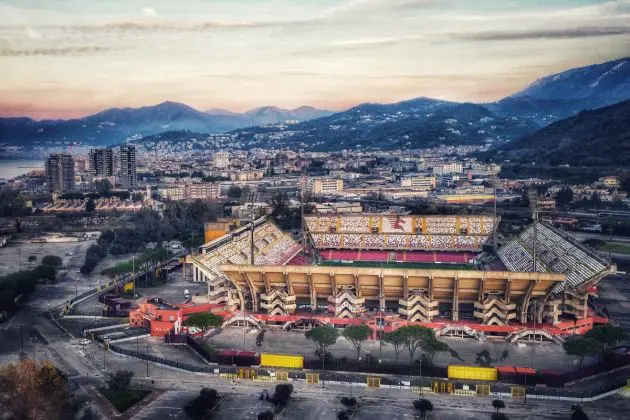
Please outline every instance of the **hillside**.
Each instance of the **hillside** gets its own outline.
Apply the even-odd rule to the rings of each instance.
[[[235,138],[251,147],[297,147],[313,150],[337,150],[348,148],[412,149],[438,146],[443,144],[452,145],[502,143],[532,132],[541,127],[530,121],[513,117],[498,117],[481,105],[471,104],[460,104],[424,98],[385,105],[377,104],[364,104],[328,117],[316,119],[303,123],[280,127],[252,127],[232,132]]]
[[[630,101],[625,101],[620,103],[595,110],[583,111],[577,115],[554,123],[544,128],[498,148],[488,156],[501,161],[510,160],[512,164],[518,163],[531,165],[534,161],[540,167],[562,165],[594,167],[618,167],[621,161],[626,164],[630,164]]]

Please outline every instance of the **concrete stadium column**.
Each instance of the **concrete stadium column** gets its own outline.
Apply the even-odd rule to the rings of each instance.
[[[310,298],[311,310],[315,311],[317,308],[317,293],[315,287],[313,278],[311,273],[307,273],[307,278],[309,286],[310,294]]]
[[[458,278],[454,276],[453,285],[453,292],[452,313],[452,320],[454,321],[458,321],[459,319],[459,303],[458,299],[459,285]]]
[[[384,283],[383,275],[379,273],[379,308],[381,312],[384,312],[386,308],[386,302],[384,288],[383,281]]]
[[[409,297],[408,277],[408,276],[409,275],[404,275],[403,280],[403,299],[407,300]]]
[[[357,298],[360,298],[361,296],[360,278],[358,274],[354,274],[355,290],[356,288],[355,293]]]

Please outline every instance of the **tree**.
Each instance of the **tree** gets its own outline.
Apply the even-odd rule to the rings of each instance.
[[[571,409],[572,411],[571,420],[588,420],[589,418],[583,410],[581,406],[579,405],[572,405]]]
[[[0,367],[0,412],[5,413],[2,418],[19,419],[53,419],[72,418],[72,405],[70,395],[67,389],[65,377],[49,362],[38,362],[28,359],[15,364],[8,364]]]
[[[569,187],[564,187],[560,189],[556,195],[556,204],[561,207],[570,204],[573,199],[573,192],[571,188]]]
[[[258,414],[257,419],[260,420],[272,420],[274,419],[274,415],[272,411],[271,410],[267,410]]]
[[[415,352],[420,348],[421,348],[426,339],[427,334],[429,334],[428,331],[433,331],[428,328],[416,325],[408,325],[398,329],[405,339],[405,346],[409,352],[410,360],[410,364],[412,364],[414,359]]]
[[[314,342],[316,346],[319,357],[323,359],[325,358],[327,353],[327,349],[335,344],[339,336],[339,332],[333,327],[328,325],[323,327],[315,327],[305,333],[305,338]]]
[[[492,401],[492,405],[495,409],[496,411],[494,412],[498,413],[500,412],[498,411],[505,408],[505,404],[502,400],[498,399],[496,399]]]
[[[97,191],[100,196],[108,196],[110,193],[112,189],[112,185],[109,180],[105,179],[101,179],[103,180],[98,180],[94,182]]]
[[[47,265],[42,264],[42,265],[37,266],[33,271],[37,278],[40,279],[44,279],[53,280],[53,282],[56,278],[56,270],[54,267]]]
[[[54,267],[59,267],[62,265],[63,261],[61,257],[53,255],[47,255],[42,258],[42,264]]]
[[[33,255],[30,255],[27,259],[29,263],[30,264],[31,264],[37,260],[37,256]]]
[[[349,341],[350,341],[355,348],[357,353],[357,359],[361,358],[360,357],[362,343],[368,339],[372,333],[372,330],[365,324],[363,323],[359,325],[351,325],[347,327],[343,330],[342,335]]]
[[[419,412],[420,416],[424,417],[425,418],[427,417],[429,412],[433,411],[433,405],[429,400],[425,399],[418,399],[413,402],[414,409]]]
[[[439,352],[446,352],[450,350],[447,344],[441,341],[435,336],[435,332],[431,329],[426,334],[422,342],[421,346],[427,357],[430,366],[432,365],[435,354]]]
[[[231,185],[227,192],[227,196],[230,198],[240,198],[242,193],[242,188],[236,185]]]
[[[85,206],[85,211],[88,212],[94,212],[96,209],[95,203],[93,198],[91,197],[86,201]]]
[[[578,358],[578,368],[581,368],[585,357],[588,356],[595,356],[601,351],[600,343],[595,339],[582,336],[573,336],[566,339],[562,345],[563,348],[568,355],[575,356]]]
[[[109,376],[106,381],[108,390],[114,391],[125,392],[129,390],[131,384],[131,380],[134,374],[133,372],[126,370],[119,370]]]
[[[398,329],[397,330],[383,334],[382,341],[393,346],[395,353],[396,363],[399,359],[399,354],[406,342],[406,335]]]
[[[340,401],[347,409],[353,409],[357,407],[358,405],[356,398],[352,397],[342,397]]]
[[[627,338],[627,333],[620,327],[607,324],[608,325],[600,325],[593,328],[584,335],[584,338],[589,338],[593,339],[599,343],[600,351],[602,355],[612,346],[617,345],[618,342]]]
[[[287,404],[290,399],[293,392],[293,384],[278,384],[276,386],[274,394],[271,399],[271,402],[279,408],[283,407]]]
[[[196,398],[190,401],[184,406],[184,410],[190,419],[199,420],[205,419],[218,402],[218,394],[216,390],[210,388],[204,387]]]
[[[205,330],[209,328],[220,328],[223,324],[223,316],[217,315],[210,313],[197,313],[189,316],[183,323],[184,326],[191,326],[196,327],[202,330]]]

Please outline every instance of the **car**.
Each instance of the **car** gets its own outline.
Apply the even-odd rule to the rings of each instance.
[[[91,343],[91,340],[87,339],[83,338],[85,339],[81,339],[80,342],[81,345],[87,345]]]

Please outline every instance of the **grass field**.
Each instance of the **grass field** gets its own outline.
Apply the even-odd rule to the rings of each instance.
[[[104,387],[98,388],[99,392],[114,406],[119,413],[123,413],[134,405],[139,402],[151,393],[151,391],[145,390],[112,391]]]
[[[351,263],[338,261],[326,260],[328,261],[322,261],[317,265],[326,266],[367,267],[392,268],[432,269],[459,270],[477,270],[474,264],[456,264],[444,263],[440,264],[434,263],[419,263],[397,262],[386,262],[388,263],[373,261],[356,261]],[[630,253],[630,247],[628,252]]]
[[[599,248],[600,251],[607,252],[622,254],[630,254],[630,244],[616,243],[615,243],[610,242],[603,245]]]

